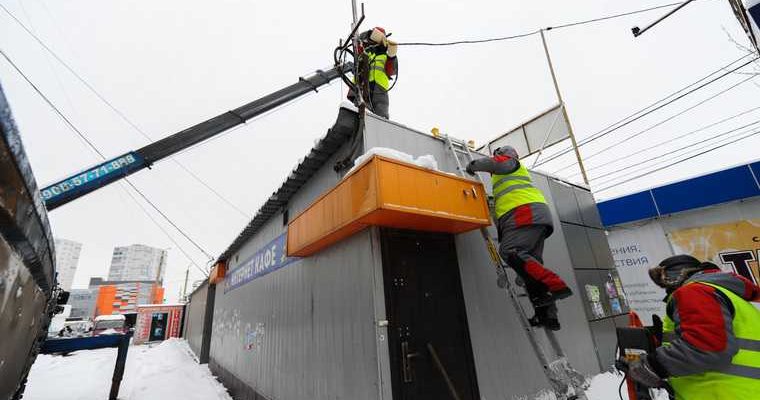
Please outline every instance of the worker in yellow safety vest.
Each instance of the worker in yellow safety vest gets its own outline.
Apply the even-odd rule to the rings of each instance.
[[[361,45],[360,50],[367,57],[367,78],[369,93],[369,109],[374,113],[385,118],[389,118],[389,99],[388,92],[391,88],[390,83],[392,77],[396,76],[398,67],[397,52],[397,43],[388,39],[384,28],[380,27],[375,27],[374,29],[364,32],[358,36]]]
[[[558,275],[543,265],[544,242],[553,232],[552,216],[543,194],[533,183],[529,172],[519,158],[515,149],[510,146],[502,146],[493,151],[493,157],[487,157],[474,160],[467,165],[466,172],[473,174],[478,171],[491,173],[493,193],[500,245],[499,253],[508,266],[515,270],[525,287],[536,313],[530,320],[532,326],[542,326],[552,330],[560,330],[555,301],[571,296],[572,291]]]
[[[753,302],[760,301],[760,287],[749,279],[734,273],[723,272],[713,263],[700,261],[690,255],[677,255],[666,259],[649,271],[650,277],[657,285],[666,289],[666,314],[662,326],[662,345],[655,352],[637,361],[633,361],[627,366],[629,377],[646,386],[656,388],[669,385],[678,400],[723,400],[760,399],[760,311]]]

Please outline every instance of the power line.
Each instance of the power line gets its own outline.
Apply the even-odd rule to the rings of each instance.
[[[637,137],[682,115],[727,92],[756,77],[757,76],[750,76],[735,84],[683,110],[632,135],[626,137],[619,141],[617,141],[612,144],[589,155],[584,157],[584,161],[590,159],[611,149],[629,141]],[[555,172],[560,172],[572,166],[572,164],[559,169]]]
[[[19,25],[52,56],[73,75],[90,91],[101,101],[132,128],[150,142],[153,142],[152,138],[108,100],[92,85],[78,73],[55,52],[38,36],[10,12],[1,2],[0,7]],[[249,218],[253,217],[248,213],[244,212],[241,208],[235,205],[216,190],[211,187],[211,185],[204,181],[196,174],[178,160],[173,157],[169,158],[178,165],[200,184],[211,191],[218,198],[244,217]]]
[[[436,43],[428,42],[410,42],[398,43],[399,46],[448,46],[464,44],[473,44],[493,42],[500,41],[509,40],[531,36],[537,34],[541,30],[534,30],[534,31],[513,35],[508,36],[491,38],[483,39],[463,40],[448,42],[440,42]]]
[[[92,151],[105,160],[106,158],[100,150],[90,141],[88,137],[77,128],[48,98],[18,67],[9,57],[4,51],[0,50],[0,53],[10,64],[25,80],[44,100],[68,126],[74,132],[87,144]],[[141,191],[128,179],[124,180],[157,212],[200,251],[210,259],[214,258],[207,252],[178,226],[164,213]]]
[[[591,171],[614,164],[619,162],[641,154],[647,151],[661,146],[705,130],[754,111],[760,109],[760,105],[744,111],[740,113],[727,117],[715,122],[672,138],[638,150],[634,153],[629,154],[625,156],[619,157],[612,161],[589,167],[587,167],[587,171]],[[578,175],[578,173],[571,175],[572,176]]]
[[[616,170],[611,171],[593,178],[592,181],[601,179],[630,169],[635,167],[644,165],[650,162],[673,154],[689,148],[701,145],[713,140],[718,139],[731,133],[736,132],[760,123],[760,119],[736,128],[731,129],[706,139],[704,141],[691,143],[682,147],[646,159]],[[609,180],[599,183],[604,184],[613,180]],[[739,134],[739,135],[747,132],[745,131]]]
[[[209,259],[213,259],[213,257],[207,252],[194,240],[188,235],[178,226],[163,212],[159,208],[140,190],[127,178],[124,178],[128,185],[132,187],[146,202],[168,222],[183,236],[190,242]]]
[[[132,199],[149,219],[153,222],[155,226],[159,228],[171,242],[175,244],[180,252],[202,273],[206,276],[210,274],[205,270],[198,265],[194,260],[182,247],[155,219],[149,212],[134,196],[123,184],[119,186],[127,193],[127,195]]]
[[[596,193],[604,191],[617,186],[648,175],[681,163],[700,156],[726,146],[756,135],[760,133],[760,130],[758,130],[740,138],[734,140],[714,147],[704,151],[674,162],[664,166],[635,176],[622,181],[617,182],[611,185],[595,190]]]
[[[524,33],[507,36],[481,39],[462,40],[447,42],[408,42],[398,43],[399,46],[448,46],[464,44],[475,44],[510,40],[527,37],[539,33],[541,29],[537,29],[532,31]],[[553,30],[566,28],[581,25],[593,23],[607,20],[646,12],[663,8],[679,5],[682,3],[673,3],[627,12],[600,17],[586,20],[563,24],[555,26],[546,27],[545,30]]]
[[[24,79],[35,91],[56,113],[86,144],[96,151],[101,158],[105,159],[105,157],[90,140],[87,136],[82,133],[48,98],[23,72],[10,58],[2,49],[0,53],[5,59]]]
[[[638,111],[579,142],[578,147],[583,146],[609,134],[656,111],[701,89],[757,60],[758,56],[749,61],[724,73],[717,77],[671,99],[670,98],[676,95],[723,70],[748,56],[749,55],[745,55],[737,59],[689,85]],[[570,147],[542,161],[538,166],[543,165],[574,150]]]

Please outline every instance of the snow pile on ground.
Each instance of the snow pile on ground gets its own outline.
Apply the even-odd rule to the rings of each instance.
[[[616,373],[607,372],[595,376],[591,379],[589,388],[586,393],[588,400],[619,400],[620,398],[618,391],[623,376]],[[662,390],[663,391],[653,391],[653,400],[668,400],[668,395],[666,391]],[[627,385],[624,384],[620,390],[623,400],[629,400],[627,393]]]
[[[206,365],[199,365],[195,360],[186,342],[180,339],[170,339],[158,345],[130,346],[126,368],[119,395],[119,400],[158,399],[171,400],[175,399],[202,400],[231,400],[225,389],[213,376]],[[24,400],[68,399],[73,400],[101,400],[108,397],[117,352],[115,348],[78,351],[66,356],[39,355],[31,370]]]
[[[391,148],[379,147],[373,147],[367,151],[367,152],[356,158],[354,165],[347,174],[348,175],[375,155],[377,155],[396,160],[416,165],[427,169],[438,170],[438,165],[436,159],[431,155],[423,155],[415,159],[412,155]]]

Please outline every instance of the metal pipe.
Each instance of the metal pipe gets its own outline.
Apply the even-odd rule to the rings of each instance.
[[[572,126],[564,104],[558,84],[554,68],[548,48],[543,29],[541,29],[540,32],[541,39],[552,78],[557,97],[562,109],[563,116],[567,122],[569,136],[577,159],[579,164],[580,170],[585,184],[588,185],[589,181],[587,175],[579,150]]]
[[[681,4],[661,17],[641,30],[638,26],[633,26],[632,31],[635,38],[641,35],[651,28],[670,16],[688,4],[695,0],[687,0]]]

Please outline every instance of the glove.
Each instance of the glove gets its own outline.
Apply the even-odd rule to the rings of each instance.
[[[465,169],[468,174],[474,176],[475,176],[475,173],[473,169],[472,168],[472,163],[468,163],[468,164]]]
[[[627,373],[629,377],[641,385],[651,388],[660,388],[665,386],[665,382],[655,371],[645,357],[640,359],[635,361],[627,362]]]
[[[387,56],[391,58],[396,57],[398,45],[396,42],[387,39],[386,44],[387,50],[386,52]]]

